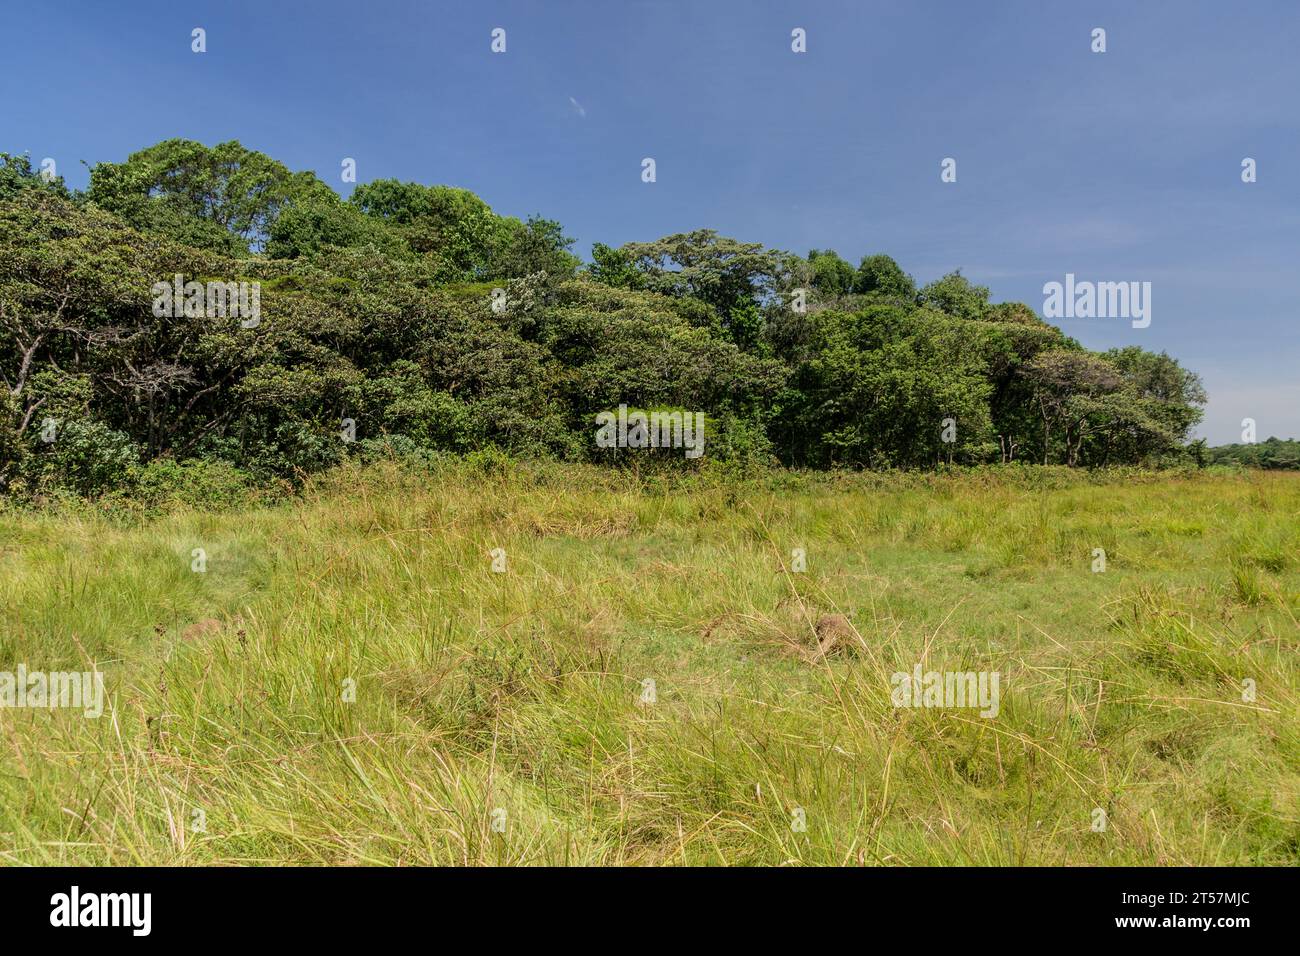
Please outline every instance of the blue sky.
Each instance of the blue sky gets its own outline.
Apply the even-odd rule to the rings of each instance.
[[[96,2],[72,2],[7,4],[0,27],[0,149],[53,158],[71,186],[86,185],[84,162],[121,161],[133,150],[176,135],[213,143],[233,138],[348,190],[338,178],[342,157],[355,157],[360,181],[389,177],[470,187],[502,213],[558,218],[586,256],[594,240],[613,245],[701,227],[792,251],[832,247],[854,263],[865,253],[888,252],[923,283],[955,268],[992,289],[994,301],[1019,300],[1042,312],[1044,283],[1064,278],[1152,282],[1152,323],[1144,330],[1118,319],[1061,320],[1062,328],[1092,349],[1132,344],[1169,352],[1202,375],[1211,396],[1201,433],[1215,443],[1239,440],[1242,417],[1256,418],[1259,435],[1300,436],[1300,111],[1299,4],[1292,2],[968,2],[561,0],[450,2]],[[191,53],[190,30],[206,29],[208,53]],[[492,28],[507,30],[507,53],[489,51]],[[1258,161],[1258,182],[1241,183],[1242,158]],[[957,159],[957,183],[939,181],[944,157]],[[790,31],[807,30],[807,54],[791,52]],[[1107,30],[1107,53],[1089,51],[1094,27]],[[641,159],[657,162],[657,183],[641,182]]]

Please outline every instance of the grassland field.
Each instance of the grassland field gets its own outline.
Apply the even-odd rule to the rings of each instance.
[[[178,505],[134,517],[87,507],[0,510],[0,669],[100,670],[107,694],[100,719],[70,709],[0,708],[0,862],[12,864],[1149,865],[1300,864],[1300,475],[1247,472],[1085,474],[1035,468],[936,475],[776,475],[746,479],[650,476],[578,466],[441,464],[418,470],[391,464],[334,471],[283,502],[211,511]],[[923,669],[1000,673],[1000,710],[894,707],[891,674]]]

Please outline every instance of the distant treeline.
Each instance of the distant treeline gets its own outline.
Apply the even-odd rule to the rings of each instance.
[[[1208,463],[1218,465],[1236,464],[1247,467],[1270,470],[1300,470],[1300,440],[1285,440],[1271,437],[1262,442],[1246,444],[1233,444],[1206,449],[1205,454]]]
[[[297,172],[234,141],[216,146],[172,139],[135,153],[124,162],[95,164],[84,193],[34,171],[27,157],[0,154],[0,481],[13,494],[62,487],[85,493],[126,486],[188,462],[263,478],[298,478],[355,455],[471,453],[694,467],[703,461],[812,467],[899,468],[1020,461],[1089,467],[1188,460],[1188,433],[1201,419],[1205,396],[1199,378],[1170,357],[1133,347],[1090,353],[1021,303],[990,303],[989,290],[954,272],[919,288],[889,255],[865,255],[856,266],[828,250],[796,255],[698,230],[613,248],[595,244],[592,263],[582,264],[557,221],[503,217],[466,189],[383,180],[358,185],[346,201],[311,172]],[[618,406],[704,412],[705,455],[693,461],[671,449],[598,448],[595,416]]]

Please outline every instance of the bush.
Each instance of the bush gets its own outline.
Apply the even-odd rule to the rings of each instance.
[[[31,483],[42,490],[69,490],[89,498],[129,484],[140,459],[140,451],[127,434],[114,430],[100,421],[71,419],[64,421],[52,420],[52,441],[45,441],[41,428],[34,431],[33,454],[25,462]]]
[[[172,459],[158,459],[137,469],[135,476],[135,492],[143,503],[153,508],[176,503],[203,509],[221,509],[235,507],[265,497],[265,491],[256,485],[252,476],[226,462],[196,459],[178,462]]]

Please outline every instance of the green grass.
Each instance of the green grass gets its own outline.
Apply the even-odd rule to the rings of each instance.
[[[92,721],[71,710],[0,709],[0,861],[23,864],[1272,864],[1300,863],[1300,475],[1068,476],[1058,470],[937,476],[779,476],[745,482],[651,478],[578,467],[445,465],[426,473],[387,467],[333,473],[287,504],[218,513],[183,510],[131,520],[82,511],[0,513],[0,670],[102,670],[108,687],[104,717]],[[894,709],[889,676],[923,662],[926,670],[999,671],[1002,709],[987,720],[971,709]],[[848,619],[838,644],[818,646],[832,614]],[[794,547],[807,549],[807,573],[790,571]],[[207,572],[190,571],[192,548],[206,549]],[[507,573],[492,573],[490,551],[505,549]],[[1106,573],[1092,573],[1093,548],[1106,549]],[[1093,832],[1094,808],[1106,810],[1105,832]]]

